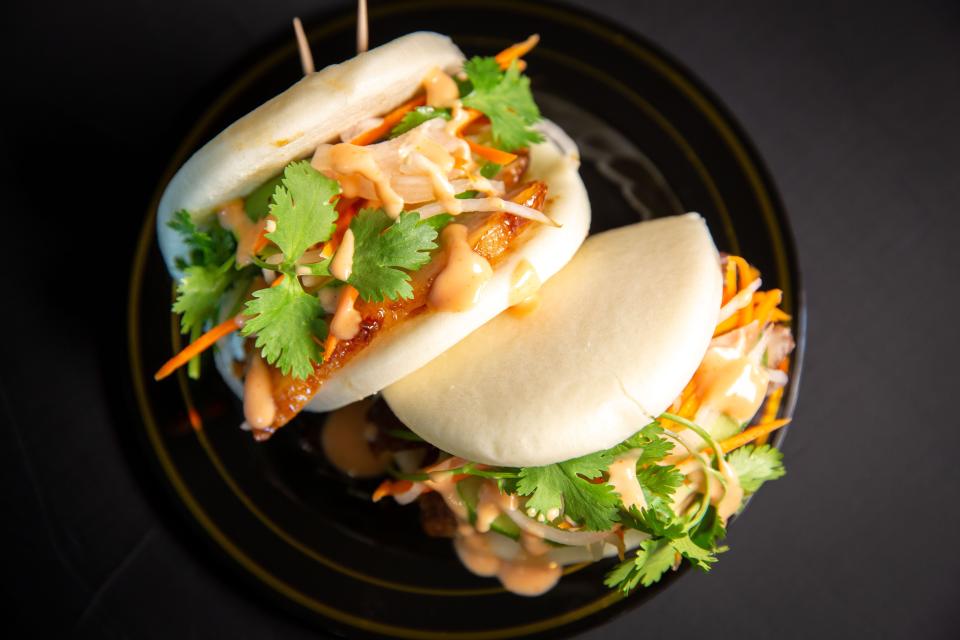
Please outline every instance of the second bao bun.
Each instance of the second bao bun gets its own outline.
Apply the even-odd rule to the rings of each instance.
[[[384,390],[384,398],[405,425],[438,448],[472,461],[499,466],[519,467],[551,464],[612,447],[632,435],[663,412],[680,393],[701,362],[716,326],[722,291],[719,257],[703,218],[695,213],[630,225],[589,237],[573,260],[542,288],[540,309],[526,317],[502,314],[423,368]]]

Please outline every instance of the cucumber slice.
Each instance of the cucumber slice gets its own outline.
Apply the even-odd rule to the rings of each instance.
[[[742,431],[742,425],[728,415],[724,414],[706,429],[714,439],[719,441],[730,437]]]

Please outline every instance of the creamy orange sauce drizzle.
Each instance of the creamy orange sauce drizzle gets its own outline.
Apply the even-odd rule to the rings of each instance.
[[[511,282],[508,301],[510,313],[521,317],[531,314],[539,308],[540,302],[539,292],[542,283],[533,265],[528,260],[522,259],[511,274]]]
[[[550,546],[538,537],[525,533],[521,534],[520,545],[513,545],[513,551],[507,558],[497,554],[491,543],[499,533],[489,532],[490,526],[503,509],[517,509],[517,497],[500,494],[494,483],[488,480],[481,486],[478,498],[476,525],[470,526],[467,520],[467,510],[457,492],[451,474],[442,474],[440,478],[431,480],[426,483],[438,492],[460,521],[454,540],[455,551],[466,568],[476,575],[484,577],[497,577],[506,590],[519,595],[533,596],[540,595],[554,587],[562,575],[562,566],[548,557]]]
[[[334,257],[330,265],[330,273],[339,280],[346,282],[352,273],[352,268],[355,243],[355,237],[353,231],[348,228],[344,234]]]
[[[270,426],[275,418],[276,408],[273,398],[270,370],[258,353],[252,353],[250,357],[250,364],[244,382],[243,404],[245,421],[254,429],[264,429]]]
[[[218,212],[218,219],[221,226],[225,229],[233,232],[237,240],[236,262],[238,266],[246,266],[252,263],[253,247],[265,225],[266,220],[255,223],[250,220],[246,213],[242,199],[235,199],[226,203]]]
[[[647,508],[647,503],[637,479],[636,473],[637,461],[642,451],[629,451],[617,457],[608,467],[609,483],[620,496],[628,511],[632,506],[638,509]]]
[[[754,416],[764,400],[770,381],[769,373],[747,353],[747,333],[743,332],[734,344],[710,346],[696,374],[696,383],[698,391],[702,398],[696,421],[702,424],[710,424],[720,416],[726,414],[739,423],[749,420]]]
[[[352,174],[358,174],[372,183],[379,199],[382,203],[386,212],[392,217],[396,218],[403,209],[403,200],[394,190],[391,186],[389,176],[382,171],[370,150],[364,147],[347,143],[338,143],[329,149],[328,156],[331,171],[348,177]],[[359,185],[348,179],[342,179],[341,185],[347,197],[355,197],[357,194],[351,192],[359,190]]]
[[[743,500],[744,492],[739,480],[739,477],[735,470],[721,457],[719,463],[720,471],[724,479],[725,483],[723,495],[715,504],[718,515],[725,524],[729,517],[738,511]]]
[[[452,107],[459,98],[459,88],[453,79],[438,67],[430,71],[423,81],[423,85],[426,92],[426,104],[431,107],[444,108]]]
[[[454,187],[446,176],[450,169],[445,169],[435,161],[429,158],[422,152],[411,154],[410,160],[414,167],[423,172],[430,180],[434,196],[445,208],[447,213],[454,215],[460,214],[463,209],[461,200],[457,199]],[[438,145],[434,145],[446,155],[452,168],[453,161],[452,156]]]
[[[382,474],[386,469],[391,455],[387,452],[376,454],[370,450],[369,443],[376,432],[376,426],[367,422],[366,415],[372,401],[366,400],[345,406],[329,415],[324,426],[321,439],[323,450],[328,461],[350,477],[373,477]]]
[[[355,299],[348,295],[348,285],[341,288],[337,306],[330,324],[330,332],[339,340],[345,341],[353,339],[359,331],[362,318],[361,314],[357,311],[354,305]]]
[[[433,282],[428,295],[428,304],[434,309],[444,311],[464,311],[471,308],[476,302],[483,287],[492,276],[492,268],[487,260],[473,251],[467,240],[467,228],[459,224],[448,224],[441,234],[441,242],[447,257],[446,264]]]

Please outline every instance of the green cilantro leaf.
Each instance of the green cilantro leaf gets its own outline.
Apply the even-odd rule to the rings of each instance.
[[[251,221],[256,222],[267,216],[269,213],[277,187],[281,185],[284,176],[281,174],[267,181],[258,187],[244,198],[244,206],[246,214]]]
[[[491,179],[495,178],[500,171],[502,167],[502,165],[492,162],[488,162],[480,169],[480,173],[484,178]]]
[[[232,233],[222,228],[214,217],[207,230],[200,230],[186,210],[178,210],[166,225],[180,233],[186,246],[191,250],[188,260],[178,263],[181,269],[185,268],[188,264],[206,266],[221,265],[235,253],[236,243]]]
[[[658,496],[666,499],[670,497],[678,487],[682,485],[684,478],[683,474],[673,465],[662,466],[654,464],[637,469],[637,479],[648,500],[651,496]]]
[[[422,220],[422,223],[427,225],[434,229],[438,234],[453,220],[454,216],[447,213],[443,213],[428,217]]]
[[[399,123],[390,131],[389,138],[393,138],[403,134],[427,121],[438,117],[446,120],[450,120],[451,114],[449,109],[437,108],[426,106],[420,106],[406,113]]]
[[[564,513],[582,524],[585,530],[608,530],[617,518],[617,508],[619,497],[608,483],[593,483],[588,480],[601,477],[602,472],[606,470],[612,460],[607,450],[596,453],[559,463],[537,467],[526,467],[521,469],[517,489],[518,494],[531,496],[525,507],[545,516],[552,511]]]
[[[363,209],[351,222],[350,228],[353,232],[355,241],[352,270],[349,283],[355,287],[364,300],[381,301],[385,299],[411,298],[413,294],[408,271],[417,270],[430,261],[430,251],[437,248],[436,239],[438,234],[435,226],[444,221],[421,220],[417,212],[402,212],[396,220],[392,220],[382,209]]]
[[[229,259],[221,266],[192,265],[187,267],[177,286],[177,298],[173,306],[173,311],[181,315],[180,324],[182,333],[195,333],[202,330],[205,323],[216,318],[221,297],[233,281],[233,260]]]
[[[690,532],[690,538],[699,546],[708,549],[716,547],[717,543],[726,536],[726,530],[722,520],[719,516],[715,507],[711,506],[708,510],[702,521]]]
[[[262,354],[267,362],[278,367],[284,375],[291,371],[295,378],[307,378],[313,371],[313,363],[322,360],[317,341],[325,338],[326,328],[320,317],[322,309],[318,298],[305,292],[296,277],[287,277],[278,285],[253,292],[254,299],[247,302],[244,313],[251,317],[245,324],[241,332],[246,336],[256,333],[256,347],[261,349]]]
[[[276,230],[266,236],[284,252],[284,267],[289,270],[297,259],[312,245],[330,238],[336,227],[337,214],[334,208],[334,199],[340,192],[339,184],[314,169],[307,160],[289,164],[285,169],[281,184],[276,187],[270,212],[276,219]]]
[[[529,127],[541,119],[540,113],[531,93],[529,78],[521,74],[515,61],[504,73],[493,57],[474,57],[463,65],[473,89],[461,99],[464,105],[482,112],[490,118],[493,144],[508,152],[543,140],[542,136]]]
[[[752,445],[747,445],[731,452],[727,457],[727,461],[734,469],[739,477],[740,483],[744,490],[749,493],[756,492],[764,482],[782,477],[786,472],[782,462],[782,453],[774,447],[767,445],[756,446]]]
[[[642,449],[642,453],[637,462],[638,466],[646,465],[658,462],[670,454],[674,447],[673,443],[662,436],[664,429],[656,422],[652,422],[612,450],[616,453],[619,453],[634,449]]]
[[[717,558],[716,554],[725,550],[724,548],[716,549],[706,549],[698,545],[688,536],[684,536],[670,541],[670,545],[694,566],[704,571],[709,571],[712,564],[716,562]]]
[[[665,573],[673,567],[675,561],[676,551],[666,540],[646,540],[641,542],[633,557],[621,563],[606,576],[605,585],[611,588],[616,588],[627,594],[641,584],[645,587],[649,587],[659,581]]]

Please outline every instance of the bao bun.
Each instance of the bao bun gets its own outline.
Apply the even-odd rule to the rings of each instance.
[[[174,212],[185,208],[197,221],[212,214],[217,206],[248,193],[280,172],[292,160],[310,156],[319,144],[337,141],[341,133],[368,118],[380,116],[408,100],[420,89],[423,78],[436,66],[453,73],[460,68],[465,57],[449,38],[432,32],[413,33],[311,75],[233,124],[194,154],[172,179],[159,203],[157,226],[159,243],[170,273],[179,278],[174,258],[188,254],[178,233],[166,226]],[[372,394],[426,364],[509,306],[510,278],[520,261],[527,260],[543,282],[554,274],[574,255],[588,232],[591,208],[578,172],[579,158],[575,146],[557,126],[544,122],[546,141],[530,148],[530,164],[525,179],[543,179],[549,187],[544,212],[560,225],[559,229],[535,223],[520,236],[506,258],[499,262],[472,309],[460,313],[432,312],[413,317],[376,339],[325,382],[306,410],[329,411]],[[242,384],[235,375],[230,361],[244,357],[235,336],[221,341],[214,361],[232,390],[242,395]]]
[[[554,463],[608,448],[626,439],[665,410],[693,376],[707,349],[718,318],[722,287],[718,255],[704,220],[695,213],[626,226],[590,237],[570,263],[542,288],[541,307],[529,316],[500,315],[424,367],[384,390],[384,398],[399,419],[421,437],[443,450],[473,461],[500,466],[536,466]]]

